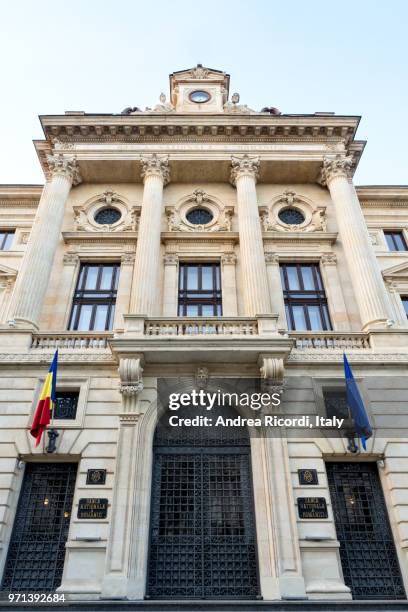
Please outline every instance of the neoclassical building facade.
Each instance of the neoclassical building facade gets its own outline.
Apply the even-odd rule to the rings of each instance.
[[[45,185],[0,185],[0,429],[1,529],[0,567],[3,591],[57,591],[73,599],[320,599],[405,599],[408,582],[408,405],[408,186],[353,186],[353,176],[366,143],[355,139],[360,117],[324,113],[287,115],[270,106],[256,112],[240,102],[238,94],[229,95],[229,74],[200,66],[170,74],[170,99],[144,111],[134,106],[114,115],[75,112],[40,117],[45,139],[34,142],[45,177]],[[375,431],[365,452],[353,447],[350,429],[337,437],[320,432],[314,436],[249,436],[244,426],[215,440],[184,430],[171,437],[165,423],[168,412],[159,387],[175,380],[179,388],[205,387],[215,380],[258,379],[283,391],[279,414],[347,415],[342,354],[347,353]],[[58,435],[36,448],[28,430],[54,349],[59,348],[58,399],[52,427]]]

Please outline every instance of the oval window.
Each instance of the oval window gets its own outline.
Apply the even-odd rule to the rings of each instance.
[[[121,213],[118,209],[110,207],[106,207],[101,209],[95,214],[94,218],[97,223],[103,225],[111,225],[119,221],[121,217]]]
[[[186,214],[186,218],[191,224],[198,225],[204,225],[209,223],[212,221],[213,217],[212,213],[208,210],[204,208],[195,208]]]
[[[291,225],[298,225],[302,224],[305,220],[303,213],[299,210],[295,208],[285,208],[279,212],[278,216],[281,221],[286,224]]]

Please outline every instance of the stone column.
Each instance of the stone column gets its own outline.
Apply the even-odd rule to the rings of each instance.
[[[279,257],[276,253],[270,252],[265,252],[265,259],[266,263],[272,310],[273,313],[278,314],[278,328],[287,330],[287,325],[284,300],[283,295],[283,289],[281,281],[279,263]]]
[[[238,315],[237,300],[236,275],[236,263],[237,259],[235,253],[226,253],[221,256],[221,264],[222,268],[221,275],[222,297],[222,315],[228,317],[233,317]]]
[[[80,183],[80,177],[75,157],[58,154],[48,156],[48,163],[52,176],[45,186],[40,201],[22,265],[19,273],[8,316],[11,325],[37,329],[59,239],[66,204],[71,186]]]
[[[3,323],[5,319],[8,307],[8,302],[14,283],[14,277],[6,277],[0,281],[0,322]]]
[[[359,310],[363,331],[390,326],[392,313],[391,307],[375,254],[372,247],[365,221],[356,192],[347,174],[352,164],[352,158],[340,155],[334,158],[325,158],[320,179],[321,185],[327,185],[334,205],[339,233],[348,267],[350,276]]]
[[[337,259],[335,253],[323,253],[320,260],[323,279],[326,294],[328,298],[329,310],[334,331],[350,331],[350,324],[345,303],[342,289],[337,267]]]
[[[119,281],[115,309],[115,315],[113,329],[123,329],[124,325],[123,314],[129,314],[129,307],[131,291],[133,270],[134,270],[135,254],[132,252],[124,252],[121,257],[121,265],[119,275]]]
[[[232,157],[231,183],[237,187],[237,201],[239,228],[240,254],[245,311],[245,315],[252,316],[272,313],[271,305],[263,246],[262,232],[259,215],[256,190],[256,180],[259,169],[259,158],[246,155],[238,157]]]
[[[131,308],[131,314],[137,314],[151,316],[159,313],[158,303],[159,299],[160,251],[160,241],[163,206],[163,187],[168,183],[169,177],[168,157],[155,155],[142,156],[142,174],[144,181],[144,188],[141,215],[138,231],[138,238],[132,287]]]
[[[177,317],[178,313],[177,309],[178,305],[178,267],[179,259],[177,254],[173,253],[166,253],[163,258],[164,264],[163,300],[163,316]]]

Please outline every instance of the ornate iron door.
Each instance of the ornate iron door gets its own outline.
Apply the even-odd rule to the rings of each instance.
[[[54,591],[61,583],[65,554],[65,544],[67,539],[77,470],[77,463],[28,463],[26,467],[3,576],[2,589],[8,591]]]
[[[149,567],[147,591],[150,598],[253,599],[258,596],[258,588],[253,501],[249,441],[245,431],[235,432],[235,440],[207,439],[205,432],[193,439],[173,438],[161,429],[159,424],[155,439],[152,492],[152,505]],[[192,437],[198,432],[191,432]]]
[[[340,553],[345,583],[350,587],[354,599],[406,599],[395,547],[376,464],[372,463],[334,463],[328,462],[326,466],[338,539],[340,543]]]

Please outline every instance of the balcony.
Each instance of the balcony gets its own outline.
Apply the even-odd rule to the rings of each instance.
[[[368,334],[360,333],[326,332],[289,332],[289,336],[295,340],[294,348],[301,351],[310,350],[339,350],[343,351],[352,349],[363,350],[371,349],[370,338]]]
[[[65,349],[79,352],[91,350],[109,349],[108,340],[114,336],[111,332],[51,332],[49,333],[36,333],[32,335],[31,349],[38,350],[48,350]]]

